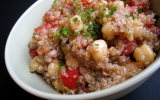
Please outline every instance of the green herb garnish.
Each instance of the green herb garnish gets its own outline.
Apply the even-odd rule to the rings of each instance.
[[[71,90],[72,92],[72,90],[64,86],[62,87],[67,90],[67,96]]]
[[[55,40],[58,41],[60,40],[60,34],[59,36],[56,32]]]
[[[130,15],[131,18],[132,16],[134,21],[135,18],[138,18],[134,16],[133,13],[133,11]]]
[[[79,19],[76,17],[72,20],[75,22]]]
[[[78,83],[77,88],[77,89],[81,89],[81,88]]]
[[[59,64],[58,70],[59,68],[60,70],[63,65],[64,67],[64,63],[62,62],[60,63]]]
[[[89,46],[99,46],[99,44],[92,44]]]
[[[140,14],[141,13],[141,9],[138,9],[138,13]]]
[[[97,83],[98,81],[99,83],[99,80],[95,69],[94,71]]]

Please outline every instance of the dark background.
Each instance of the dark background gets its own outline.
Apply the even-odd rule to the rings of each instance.
[[[11,30],[15,23],[18,19],[23,13],[25,11],[35,2],[37,1],[35,0],[0,0],[0,35],[1,33],[0,40],[0,45],[2,46],[0,50],[1,50],[0,63],[0,98],[7,99],[41,99],[41,98],[34,96],[22,89],[13,81],[9,75],[8,71],[7,71],[4,59],[4,53],[6,41],[9,34]],[[160,68],[155,74],[151,76],[148,80],[135,90],[132,92],[123,97],[122,97],[117,100],[160,100]]]

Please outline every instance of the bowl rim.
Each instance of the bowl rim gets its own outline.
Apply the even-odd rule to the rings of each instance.
[[[84,94],[70,95],[66,95],[54,94],[40,91],[31,87],[22,81],[18,78],[13,70],[11,70],[12,65],[8,62],[9,55],[8,52],[7,52],[10,41],[11,36],[15,33],[12,32],[16,29],[17,24],[22,20],[23,16],[24,16],[35,6],[42,2],[44,2],[44,0],[38,0],[29,7],[20,17],[14,25],[10,32],[9,37],[8,35],[7,41],[5,47],[5,51],[4,55],[6,67],[9,74],[16,84],[18,84],[21,88],[30,93],[36,96],[47,99],[93,99],[107,96],[111,95],[115,93],[117,93],[126,89],[138,83],[142,80],[143,80],[148,77],[152,75],[159,67],[160,63],[160,56],[158,56],[156,60],[149,66],[147,68],[137,75],[121,83],[106,89],[94,92]]]

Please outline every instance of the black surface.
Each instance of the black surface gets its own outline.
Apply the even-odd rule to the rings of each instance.
[[[7,38],[13,26],[18,19],[28,7],[29,7],[37,0],[0,0],[0,31],[1,37],[0,35],[1,54],[0,59],[1,63],[0,70],[0,100],[1,98],[6,99],[41,99],[37,97],[30,94],[24,90],[19,87],[11,78],[8,73],[6,67],[4,60],[4,51]],[[153,75],[144,83],[138,88],[132,92],[123,97],[122,97],[117,100],[160,100],[160,69]]]

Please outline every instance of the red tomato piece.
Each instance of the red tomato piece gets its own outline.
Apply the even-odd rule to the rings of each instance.
[[[29,51],[33,57],[38,56],[37,48],[33,49],[29,50]]]
[[[133,50],[137,47],[137,44],[135,39],[132,41],[127,40],[129,39],[125,39],[124,42],[124,44],[127,46],[123,48],[125,49],[122,51],[122,54],[129,55],[131,54]]]
[[[143,5],[141,1],[142,0],[130,0],[131,6],[142,6]]]
[[[60,24],[55,24],[54,26],[53,24],[51,28],[60,28]]]
[[[66,71],[65,75],[67,76],[63,76],[60,72],[60,77],[64,86],[70,89],[77,89],[77,85],[78,85],[77,81],[79,77],[79,70],[68,70],[70,71]]]
[[[81,1],[83,4],[83,6],[91,5],[92,3],[87,0],[81,0]]]
[[[76,41],[80,43],[82,43],[83,39],[84,39],[82,35],[80,35],[76,37]]]
[[[42,32],[43,34],[44,31],[49,29],[50,28],[50,24],[45,24],[41,26],[39,26],[39,27],[34,29],[35,33],[39,34],[37,33]]]
[[[125,7],[129,10],[129,13],[133,13],[132,12],[134,13],[134,9],[132,7],[128,6]]]
[[[148,24],[146,24],[146,27],[150,29],[152,26],[153,24],[154,26],[155,22],[151,22]]]
[[[83,49],[89,45],[91,43],[85,44],[87,45],[82,45],[82,40],[83,42],[84,38],[82,35],[80,35],[76,37],[76,41],[80,43],[81,45],[81,47],[79,48],[78,49],[82,48],[80,49]]]

